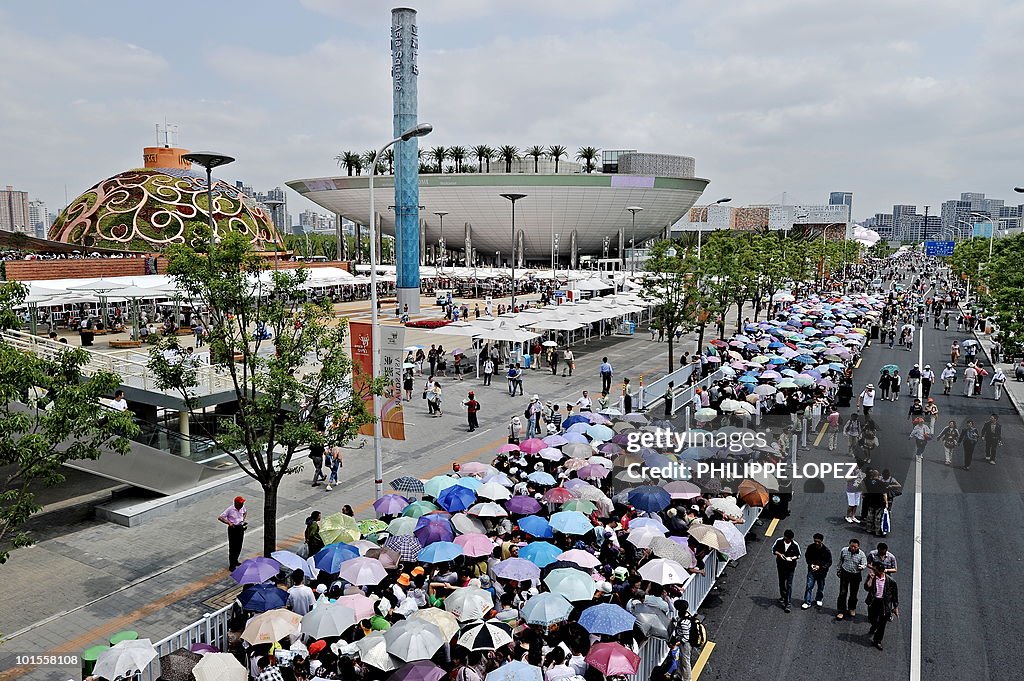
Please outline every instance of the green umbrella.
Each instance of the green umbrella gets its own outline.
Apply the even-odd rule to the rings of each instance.
[[[376,534],[384,531],[388,529],[388,524],[378,519],[365,519],[357,521],[357,526],[360,532],[365,536]]]
[[[418,518],[428,513],[439,510],[437,506],[430,502],[421,500],[412,503],[404,509],[402,515],[406,517],[414,518]]]
[[[581,499],[574,499],[561,504],[561,510],[566,511],[577,511],[587,515],[596,510],[596,505],[590,501]]]

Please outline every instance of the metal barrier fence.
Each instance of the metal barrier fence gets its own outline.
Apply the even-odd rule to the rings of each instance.
[[[697,612],[700,606],[714,587],[718,579],[729,563],[727,559],[723,560],[718,551],[713,551],[704,559],[704,574],[694,574],[685,585],[683,591],[683,596],[688,602],[692,612]],[[743,506],[743,524],[737,527],[744,536],[752,529],[763,508],[757,507]]]
[[[228,625],[231,615],[232,605],[228,605],[212,613],[204,614],[203,618],[161,640],[153,643],[158,656],[142,674],[138,679],[142,681],[155,681],[161,676],[159,658],[181,648],[187,649],[195,643],[206,643],[214,646],[223,651],[228,651]]]
[[[672,413],[676,413],[692,402],[697,388],[707,389],[715,382],[727,377],[726,371],[720,369],[689,385],[685,385],[699,366],[691,363],[647,385],[640,388],[638,396],[638,409],[649,409],[662,400],[669,382],[675,382]]]

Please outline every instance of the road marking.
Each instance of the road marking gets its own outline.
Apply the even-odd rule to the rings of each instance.
[[[765,533],[765,537],[772,537],[779,523],[779,518],[774,518],[770,523]]]
[[[922,528],[923,480],[922,457],[915,457],[914,540],[914,559],[912,593],[911,622],[910,681],[921,681],[921,652],[922,630],[921,610],[922,604]],[[919,342],[919,365],[923,360],[923,348],[924,326],[921,327]],[[918,385],[918,397],[922,388]]]
[[[861,356],[857,361],[854,367],[855,369],[859,369],[863,358]]]
[[[701,673],[704,669],[716,645],[713,641],[707,641],[700,654],[696,663],[692,669],[691,678],[695,681],[699,679]]]

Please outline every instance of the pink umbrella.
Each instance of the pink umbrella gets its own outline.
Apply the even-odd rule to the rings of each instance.
[[[506,444],[501,446],[497,449],[497,453],[516,452],[520,451],[519,445],[511,444]]]
[[[387,575],[385,568],[378,560],[366,557],[356,557],[343,562],[340,567],[339,578],[357,586],[374,586],[380,583]]]
[[[462,474],[469,475],[485,474],[494,470],[493,467],[485,463],[477,461],[471,461],[460,465],[460,471]]]
[[[595,568],[601,564],[599,560],[592,554],[586,551],[578,549],[573,549],[564,552],[555,558],[560,561],[566,561],[574,563],[585,569],[590,569]]]
[[[486,535],[479,533],[470,533],[457,536],[454,541],[463,548],[463,554],[472,557],[482,557],[491,555],[494,549],[494,544]]]
[[[590,464],[585,466],[577,471],[577,477],[584,479],[602,479],[606,477],[610,474],[609,470],[603,466],[596,464]]]
[[[600,643],[593,646],[585,658],[586,662],[606,676],[625,675],[632,675],[637,673],[640,662],[639,656],[619,643]]]
[[[538,438],[531,438],[524,441],[520,444],[520,451],[530,454],[538,453],[549,446],[542,440]]]
[[[374,601],[362,594],[356,594],[338,597],[337,602],[355,611],[356,615],[359,619],[367,619],[375,615],[374,605]]]
[[[665,490],[669,493],[672,499],[682,499],[680,500],[692,499],[701,496],[701,489],[696,485],[687,481],[674,481],[663,486]]]

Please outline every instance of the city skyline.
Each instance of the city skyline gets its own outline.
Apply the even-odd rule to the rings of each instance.
[[[948,2],[869,3],[853,8],[789,0],[769,5],[748,1],[712,8],[695,2],[646,4],[641,12],[621,2],[522,3],[513,14],[500,2],[426,1],[419,3],[421,115],[436,126],[425,146],[460,144],[551,144],[663,150],[697,157],[697,175],[711,178],[708,197],[731,196],[743,204],[777,203],[784,192],[795,203],[814,203],[838,186],[858,196],[853,218],[861,220],[901,201],[935,205],[965,189],[999,196],[1020,182],[1012,155],[992,152],[992,143],[1012,149],[1024,134],[1009,112],[1023,95],[999,85],[1022,52],[1012,37],[1024,23],[1021,10],[988,0],[965,7]],[[179,144],[192,149],[217,148],[239,158],[224,180],[242,179],[253,187],[276,187],[293,178],[345,173],[333,160],[340,151],[370,149],[390,136],[390,85],[386,46],[390,7],[378,3],[305,1],[274,6],[275,22],[266,22],[261,3],[204,5],[204,22],[123,2],[106,3],[98,12],[71,5],[57,14],[27,2],[8,3],[0,13],[0,51],[8,67],[0,137],[7,152],[0,164],[0,184],[11,184],[56,208],[100,178],[137,165],[137,149],[152,140],[153,123],[166,119],[179,125]],[[977,40],[948,40],[948,34],[970,30]],[[830,37],[839,25],[848,41],[835,45]],[[295,213],[311,206],[291,192]],[[999,107],[974,107],[977,101],[1000,102]],[[303,37],[292,42],[272,38],[284,34]]]

